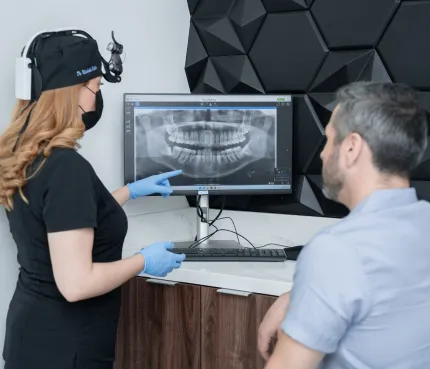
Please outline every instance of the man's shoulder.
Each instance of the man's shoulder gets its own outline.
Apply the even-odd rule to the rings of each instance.
[[[336,263],[341,257],[345,262],[348,260],[357,260],[357,247],[359,243],[353,228],[348,225],[346,219],[344,219],[335,224],[324,229],[315,235],[304,247],[298,259],[306,259],[315,261],[318,260],[323,260],[329,263],[333,262]]]
[[[370,224],[368,217],[362,217],[365,219],[357,219],[357,217],[346,216],[346,217],[331,225],[323,229],[311,239],[310,244],[328,244],[333,246],[331,247],[340,247],[346,245],[357,245],[361,243],[362,237],[366,230],[366,226]]]
[[[333,245],[333,247],[337,247],[341,244],[345,244],[345,242],[350,242],[354,240],[353,233],[354,228],[346,218],[340,220],[334,224],[327,227],[323,229],[319,232],[310,240],[309,244],[320,244]]]

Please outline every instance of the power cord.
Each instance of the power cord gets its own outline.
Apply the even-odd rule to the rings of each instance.
[[[237,230],[236,226],[232,218],[230,217],[221,217],[223,218],[218,218],[217,221],[224,220],[229,220],[231,221],[235,231],[233,233],[237,234],[236,235],[237,241],[240,245],[240,241],[239,237],[243,237],[237,232]],[[212,227],[217,228],[215,229],[219,229],[214,226],[213,224]]]
[[[197,209],[197,213],[202,222],[208,223],[208,220],[204,217],[203,210],[200,205],[200,201],[201,195],[199,195],[197,199],[197,203],[196,205]],[[209,223],[209,227],[213,225],[219,218],[223,211],[225,206],[226,196],[225,194],[223,197],[223,200],[219,211],[216,217]],[[196,237],[197,239],[197,234]]]
[[[208,223],[208,220],[204,217],[203,210],[200,205],[200,203],[201,195],[198,195],[196,204],[197,214],[200,219],[203,223]],[[222,204],[218,213],[216,217],[209,223],[209,227],[213,226],[214,223],[218,220],[224,209],[226,197],[224,194]],[[197,234],[195,237],[195,241],[199,241],[197,239]]]
[[[235,234],[237,238],[237,241],[240,245],[240,241],[239,237],[243,239],[249,243],[253,249],[260,249],[269,246],[277,246],[287,248],[292,246],[283,245],[274,243],[269,243],[259,247],[254,246],[252,242],[248,239],[239,233],[233,219],[230,217],[224,217],[220,218],[221,213],[224,209],[226,196],[224,195],[222,204],[219,211],[217,215],[213,220],[209,220],[204,217],[203,210],[200,205],[200,195],[198,197],[196,205],[197,209],[197,213],[202,222],[208,223],[209,227],[214,227],[215,231],[204,237],[198,240],[196,234],[195,242],[190,245],[189,248],[195,248],[219,232],[227,232]],[[220,229],[214,225],[216,221],[229,219],[232,223],[235,231],[230,230],[226,229]]]

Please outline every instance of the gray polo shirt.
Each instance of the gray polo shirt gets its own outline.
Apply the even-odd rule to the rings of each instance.
[[[282,325],[283,331],[297,341],[308,347],[327,354],[320,368],[327,369],[421,369],[430,368],[430,206],[428,202],[418,200],[414,189],[400,189],[378,190],[363,201],[344,219],[320,233],[304,248],[298,260],[291,296],[290,306]]]

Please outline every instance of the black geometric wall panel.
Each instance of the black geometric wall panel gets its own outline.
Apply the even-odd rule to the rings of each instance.
[[[404,82],[416,88],[426,90],[430,90],[430,74],[429,70],[430,62],[430,49],[427,44],[430,33],[430,2],[426,1],[420,2],[403,2],[399,8],[378,45],[378,50],[388,69],[392,76],[395,80]]]
[[[300,11],[281,13],[272,13],[267,15],[261,28],[249,53],[250,58],[267,92],[286,91],[306,91],[312,82],[326,56],[328,49],[323,41],[309,12]]]
[[[319,121],[325,128],[328,123],[331,117],[333,111],[336,105],[336,93],[308,93],[308,96],[313,108],[319,119]]]
[[[199,78],[202,72],[205,67],[208,55],[201,41],[193,24],[191,24],[189,31],[187,55],[186,54],[185,70],[188,82],[191,89],[194,89]]]
[[[320,203],[317,198],[316,193],[311,186],[307,177],[308,176],[302,176],[300,179],[302,180],[300,184],[301,188],[299,194],[299,199],[298,199],[300,203],[313,210],[321,215],[324,215],[323,210]]]
[[[238,55],[246,53],[230,19],[226,16],[221,17],[213,18],[199,18],[194,20],[194,25],[209,55],[213,56],[232,55]]]
[[[235,1],[229,11],[229,16],[245,51],[248,52],[255,39],[257,34],[266,15],[266,12],[260,0],[241,0],[239,1]]]
[[[235,0],[198,0],[194,12],[194,17],[203,17],[203,18],[207,17],[211,18],[225,15],[231,7],[234,1]],[[196,3],[196,0],[192,0],[191,3]]]
[[[326,142],[325,128],[336,105],[336,91],[346,84],[357,81],[405,82],[419,90],[420,102],[427,112],[430,123],[430,48],[425,45],[430,31],[430,0],[414,1],[378,0],[188,0],[191,18],[185,69],[191,93],[223,94],[228,93],[259,94],[270,93],[293,94],[293,142],[293,195],[238,196],[227,196],[224,208],[234,210],[315,216],[342,217],[349,212],[344,206],[326,199],[323,193],[322,166],[320,155]],[[421,163],[412,174],[412,186],[416,187],[419,197],[430,201],[430,144]],[[210,206],[216,208],[222,205],[222,197],[212,196]],[[193,206],[196,199],[189,197],[188,202]]]
[[[263,3],[267,12],[283,12],[297,10],[303,10],[308,8],[311,4],[313,0],[263,0]]]
[[[370,50],[331,51],[325,60],[323,65],[311,86],[310,91],[319,92],[336,92],[342,86],[357,81],[369,81],[392,82],[376,50]]]
[[[320,121],[318,116],[315,111],[309,98],[306,94],[295,98],[293,107],[296,120],[295,118],[293,129],[294,134],[293,145],[293,156],[295,159],[295,171],[302,173],[308,173],[310,165],[315,161],[315,156],[319,155],[319,150],[325,142],[325,137],[324,128]]]
[[[232,55],[228,56],[212,57],[211,59],[220,77],[226,92],[239,94],[256,93],[264,93],[264,90],[247,56],[245,55]]]
[[[199,0],[188,0],[188,6],[190,14],[193,14],[195,10],[197,5],[198,5]]]
[[[212,61],[209,58],[206,62],[205,67],[198,80],[195,87],[194,92],[197,93],[206,93],[210,94],[225,93],[225,90],[217,71],[214,66]]]
[[[372,48],[376,46],[386,26],[399,4],[398,0],[316,0],[311,7],[311,11],[330,49],[343,48],[348,49],[360,47],[363,48]]]

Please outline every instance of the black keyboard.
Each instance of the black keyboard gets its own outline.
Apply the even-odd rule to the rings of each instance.
[[[206,261],[210,262],[214,261],[229,262],[247,261],[252,262],[281,262],[287,259],[284,249],[264,249],[242,248],[213,248],[215,249],[207,248],[174,248],[168,251],[180,254],[185,254],[186,258],[185,261]]]

